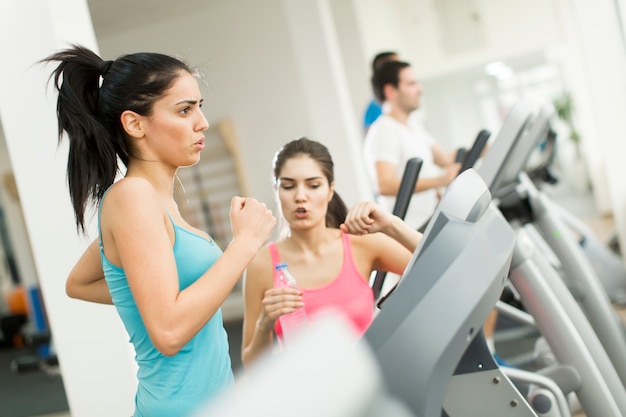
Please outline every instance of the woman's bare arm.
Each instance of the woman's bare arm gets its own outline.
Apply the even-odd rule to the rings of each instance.
[[[107,304],[112,304],[112,301],[107,284],[104,277],[102,266],[98,239],[95,239],[87,248],[73,268],[66,281],[66,293],[72,298],[98,303]]]
[[[230,214],[233,239],[224,252],[208,270],[187,288],[180,290],[177,270],[172,248],[172,243],[168,230],[169,225],[158,196],[148,182],[135,178],[126,178],[124,184],[118,184],[110,190],[102,209],[103,240],[105,253],[112,250],[125,272],[134,298],[150,337],[156,348],[166,355],[174,355],[206,324],[223,303],[249,263],[269,237],[276,220],[265,205],[251,198],[234,197],[231,202]],[[107,215],[108,203],[113,210]]]
[[[370,201],[362,201],[354,206],[349,212],[344,223],[340,226],[344,232],[359,235],[381,232],[394,239],[411,252],[414,252],[422,238],[422,234],[410,226],[398,217],[392,214]]]

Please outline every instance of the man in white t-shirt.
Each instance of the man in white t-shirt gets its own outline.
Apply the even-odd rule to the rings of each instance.
[[[411,115],[418,108],[422,89],[409,64],[401,61],[390,61],[383,64],[374,76],[373,85],[376,96],[384,105],[383,115],[377,118],[368,130],[364,144],[364,154],[369,173],[378,195],[379,204],[390,211],[393,209],[407,161],[414,157],[421,158],[423,162],[414,191],[404,220],[413,227],[420,228],[430,219],[440,199],[440,190],[448,185],[457,175],[460,169],[460,164],[455,162],[456,151],[448,151],[438,144],[416,118]],[[497,313],[495,308],[483,327],[485,336],[492,352],[494,352],[493,341]],[[392,281],[386,280],[383,295],[400,277],[391,275]]]
[[[440,191],[450,183],[459,172],[460,164],[455,162],[456,151],[448,151],[441,146],[411,114],[419,107],[422,89],[414,74],[410,64],[400,61],[388,61],[376,72],[373,84],[376,96],[384,105],[384,113],[369,128],[364,144],[364,157],[371,180],[378,197],[378,201],[381,206],[392,212],[407,161],[412,158],[417,157],[423,161],[414,192],[404,220],[417,229],[427,222],[433,213],[440,197]]]

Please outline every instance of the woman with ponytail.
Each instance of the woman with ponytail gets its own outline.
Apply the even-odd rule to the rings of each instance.
[[[233,380],[227,336],[223,325],[220,307],[254,256],[270,236],[276,220],[266,206],[251,198],[232,197],[230,213],[233,240],[223,252],[206,232],[193,228],[181,215],[172,195],[177,169],[197,163],[204,145],[204,132],[209,125],[201,110],[202,100],[195,72],[179,59],[156,53],[136,53],[122,56],[113,61],[105,61],[89,49],[76,45],[51,55],[41,62],[58,64],[50,76],[58,93],[57,112],[60,141],[66,133],[69,144],[67,178],[78,230],[85,232],[85,214],[93,207],[97,216],[99,237],[88,248],[70,273],[66,287],[68,296],[88,301],[114,304],[124,324],[136,352],[138,385],[135,401],[134,417],[187,416]]]
[[[369,285],[370,274],[376,270],[402,274],[421,238],[421,234],[397,217],[368,201],[359,203],[349,211],[335,190],[332,156],[323,144],[305,138],[301,138],[288,143],[275,154],[273,170],[273,183],[282,220],[286,225],[283,235],[260,251],[247,268],[244,280],[245,307],[243,333],[242,360],[246,366],[274,344],[274,335],[282,340],[282,331],[278,318],[303,306],[308,318],[330,307],[343,314],[352,324],[356,335],[363,334],[373,319],[374,311],[373,293]],[[275,287],[275,265],[284,261],[297,281],[297,288]]]

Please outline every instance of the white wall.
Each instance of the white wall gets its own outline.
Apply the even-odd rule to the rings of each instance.
[[[372,97],[370,87],[370,61],[369,54],[365,53],[361,36],[362,32],[357,14],[358,9],[354,3],[360,0],[346,1],[328,0],[340,52],[340,58],[346,75],[347,81],[352,103],[352,110],[360,134],[362,127],[362,113]]]
[[[592,4],[582,0],[572,0],[567,3],[572,9],[572,18],[576,36],[574,40],[580,45],[577,64],[579,85],[577,90],[580,108],[576,115],[582,120],[581,133],[587,140],[582,144],[586,154],[597,154],[596,163],[603,168],[603,176],[606,181],[607,193],[614,216],[621,247],[626,247],[626,191],[623,185],[624,171],[624,155],[626,155],[626,62],[624,39],[619,26],[614,0],[599,1]]]
[[[393,0],[382,2],[368,1],[358,1],[357,13],[362,31],[363,49],[370,59],[377,52],[384,49],[398,50],[402,58],[411,63],[425,88],[422,100],[423,117],[428,128],[443,145],[452,148],[470,145],[480,129],[493,127],[484,125],[488,122],[482,113],[474,91],[474,84],[477,79],[484,76],[483,66],[495,60],[522,61],[546,55],[547,46],[564,43],[564,37],[560,30],[561,25],[553,1],[533,0],[526,2],[510,0],[466,0],[461,2],[454,0]]]
[[[356,18],[357,20],[363,49],[368,65],[368,74],[370,64],[372,59],[378,52],[385,51],[396,51],[402,56],[410,56],[410,52],[413,48],[413,43],[411,37],[407,37],[403,32],[402,27],[398,24],[401,19],[402,11],[398,6],[397,2],[393,0],[389,1],[369,0],[352,0],[354,5]],[[336,2],[343,0],[333,0]]]
[[[547,45],[561,39],[556,24],[553,1],[535,0],[521,1],[507,0],[478,0],[461,2],[475,5],[471,9],[475,15],[473,20],[470,15],[458,17],[453,16],[455,8],[450,6],[446,11],[436,5],[446,2],[434,1],[393,0],[403,10],[397,23],[403,36],[410,41],[411,48],[405,52],[409,60],[414,63],[422,78],[441,77],[446,74],[453,74],[474,68],[492,60],[513,57],[542,49]],[[445,40],[469,35],[460,30],[464,28],[476,32],[477,41],[467,45],[465,49],[449,49]],[[446,17],[450,21],[463,20],[470,22],[460,27],[441,26]]]
[[[46,83],[49,72],[35,63],[72,40],[97,49],[85,0],[67,0],[63,2],[36,0],[25,0],[17,2],[0,2],[0,49],[10,60],[0,67],[0,109],[3,131],[20,195],[30,247],[15,250],[32,250],[33,258],[59,359],[68,401],[74,417],[102,417],[130,415],[132,411],[134,388],[134,377],[127,336],[112,306],[99,306],[69,299],[65,293],[65,278],[88,242],[77,235],[65,182],[66,146],[57,147],[54,95],[46,93]],[[89,228],[92,233],[94,228],[92,223]]]
[[[453,147],[463,146],[481,127],[479,102],[473,98],[472,84],[487,63],[498,60],[523,65],[524,60],[542,57],[543,61],[560,69],[564,87],[571,92],[575,99],[577,124],[583,133],[583,147],[596,204],[601,213],[614,213],[619,227],[623,230],[620,212],[625,211],[620,202],[615,200],[616,189],[611,190],[606,177],[621,177],[615,173],[606,174],[607,153],[616,154],[610,150],[616,143],[610,142],[621,135],[615,123],[602,123],[598,107],[622,97],[620,76],[608,73],[612,68],[619,74],[624,53],[623,39],[618,37],[615,4],[612,0],[603,0],[600,8],[583,1],[567,0],[532,0],[523,2],[512,0],[465,0],[461,2],[452,0],[392,0],[384,3],[368,1],[360,2],[358,13],[362,28],[367,28],[363,35],[364,51],[372,55],[379,49],[399,49],[403,58],[412,63],[425,86],[423,101],[426,124],[443,144]],[[592,88],[594,80],[605,80],[613,87]],[[601,130],[608,143],[606,147],[598,146],[597,138]],[[593,100],[594,94],[610,94],[609,98]],[[463,36],[471,39],[463,44]],[[387,46],[395,42],[398,48]],[[610,108],[605,114],[613,113]]]
[[[271,163],[274,153],[285,143],[300,136],[308,136],[329,146],[338,161],[348,152],[344,141],[336,136],[317,135],[311,116],[313,112],[307,94],[307,87],[328,81],[303,78],[302,71],[309,69],[315,74],[321,74],[331,65],[328,49],[318,51],[320,58],[312,68],[298,68],[298,53],[313,53],[300,50],[306,46],[295,44],[292,30],[304,35],[306,39],[316,41],[319,37],[319,31],[312,32],[290,27],[286,7],[281,0],[253,1],[239,1],[232,2],[211,2],[177,15],[152,20],[148,25],[131,25],[100,36],[98,40],[102,56],[112,58],[124,53],[139,50],[161,51],[180,55],[192,65],[198,65],[206,75],[208,84],[205,94],[204,110],[209,122],[228,117],[233,119],[251,195],[273,206],[274,202],[271,186]],[[362,188],[353,186],[352,164],[349,159],[336,166],[338,190],[346,200],[353,203],[364,197]],[[326,100],[331,104],[336,93],[331,91]]]

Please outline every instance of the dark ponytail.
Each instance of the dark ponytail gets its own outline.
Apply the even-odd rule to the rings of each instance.
[[[118,159],[126,166],[133,151],[129,146],[120,119],[122,112],[130,110],[142,115],[150,115],[154,101],[161,97],[182,71],[193,72],[186,64],[175,58],[155,53],[139,53],[122,56],[114,61],[105,61],[92,51],[79,45],[74,45],[68,49],[60,51],[42,60],[41,62],[60,62],[50,76],[58,93],[57,110],[59,143],[65,131],[69,140],[69,151],[67,167],[67,178],[71,201],[74,209],[77,228],[84,232],[85,212],[89,203],[99,204],[105,192],[113,183],[120,170]]]
[[[318,163],[329,183],[334,182],[334,164],[331,156],[326,146],[318,142],[303,137],[292,141],[283,146],[275,155],[273,167],[274,182],[277,183],[281,171],[286,161],[300,155],[307,155]],[[336,191],[328,205],[325,222],[327,227],[338,228],[345,220],[348,211],[347,207]]]
[[[348,211],[347,207],[342,199],[337,192],[334,192],[333,196],[331,200],[328,205],[326,216],[326,226],[334,228],[338,228],[345,221]]]

